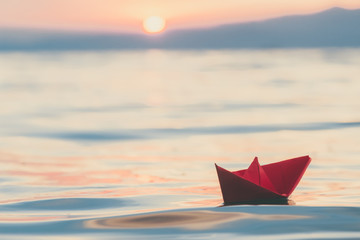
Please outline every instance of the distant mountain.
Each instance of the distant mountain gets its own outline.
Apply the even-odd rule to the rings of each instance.
[[[222,49],[245,48],[281,48],[304,47],[360,47],[360,9],[354,10],[348,10],[340,8],[333,8],[322,12],[309,15],[301,15],[281,17],[263,21],[223,25],[211,28],[180,30],[169,31],[162,34],[151,36],[143,34],[101,34],[39,31],[2,29],[0,33],[0,51],[11,51],[16,50],[21,51],[52,50],[100,50],[123,49],[145,49],[149,48],[170,49]]]

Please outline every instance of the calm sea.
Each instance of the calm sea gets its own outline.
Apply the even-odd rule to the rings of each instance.
[[[284,50],[195,51],[164,51],[160,50],[105,52],[20,52],[0,53],[0,239],[175,239],[333,239],[360,239],[360,49],[290,49]],[[291,198],[295,204],[291,206],[243,206],[221,207],[222,199],[214,163],[231,170],[246,168],[257,155],[261,165],[304,155],[311,155],[312,162]]]

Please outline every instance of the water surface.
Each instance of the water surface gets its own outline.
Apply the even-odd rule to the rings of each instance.
[[[359,163],[360,107],[359,91],[360,87],[360,49],[290,49],[285,50],[217,51],[161,51],[157,50],[120,52],[38,52],[30,53],[12,52],[0,54],[0,203],[0,234],[2,239],[46,239],[50,237],[63,239],[136,238],[197,238],[238,237],[270,239],[297,239],[360,238],[360,167]],[[310,155],[313,160],[298,187],[291,197],[296,206],[247,206],[219,207],[222,203],[214,163],[231,170],[246,168],[257,155],[261,165],[303,155]]]

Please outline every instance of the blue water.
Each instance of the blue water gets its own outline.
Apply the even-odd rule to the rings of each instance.
[[[360,121],[359,77],[360,49],[290,49],[285,50],[193,51],[170,51],[66,52],[0,53],[0,239],[210,239],[227,238],[266,239],[360,239],[360,153],[359,149]],[[311,155],[312,162],[291,198],[295,205],[287,206],[241,206],[221,207],[222,200],[214,163],[232,170],[245,169],[257,155],[261,165],[303,155]]]
[[[126,238],[166,239],[170,238],[181,239],[216,239],[220,237],[231,238],[244,238],[253,239],[257,238],[272,239],[350,239],[359,237],[359,222],[360,212],[359,208],[343,207],[283,207],[255,206],[234,206],[223,208],[196,208],[125,216],[115,216],[103,218],[71,219],[28,224],[3,224],[3,236],[7,237],[15,233],[23,234],[17,238],[41,236],[59,236],[64,239],[74,236],[80,236],[87,239],[111,239]]]

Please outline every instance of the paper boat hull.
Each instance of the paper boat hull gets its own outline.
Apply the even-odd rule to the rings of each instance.
[[[224,203],[225,205],[238,204],[286,204],[288,198],[299,182],[311,160],[309,156],[304,156],[262,166],[262,168],[266,171],[269,178],[275,185],[277,191],[263,187],[250,181],[241,176],[247,170],[243,170],[232,172],[220,167],[215,164],[223,197]]]
[[[286,202],[287,198],[278,194],[261,187],[253,183],[239,177],[231,172],[216,165],[219,181],[225,205],[238,204],[260,204],[272,202]]]

